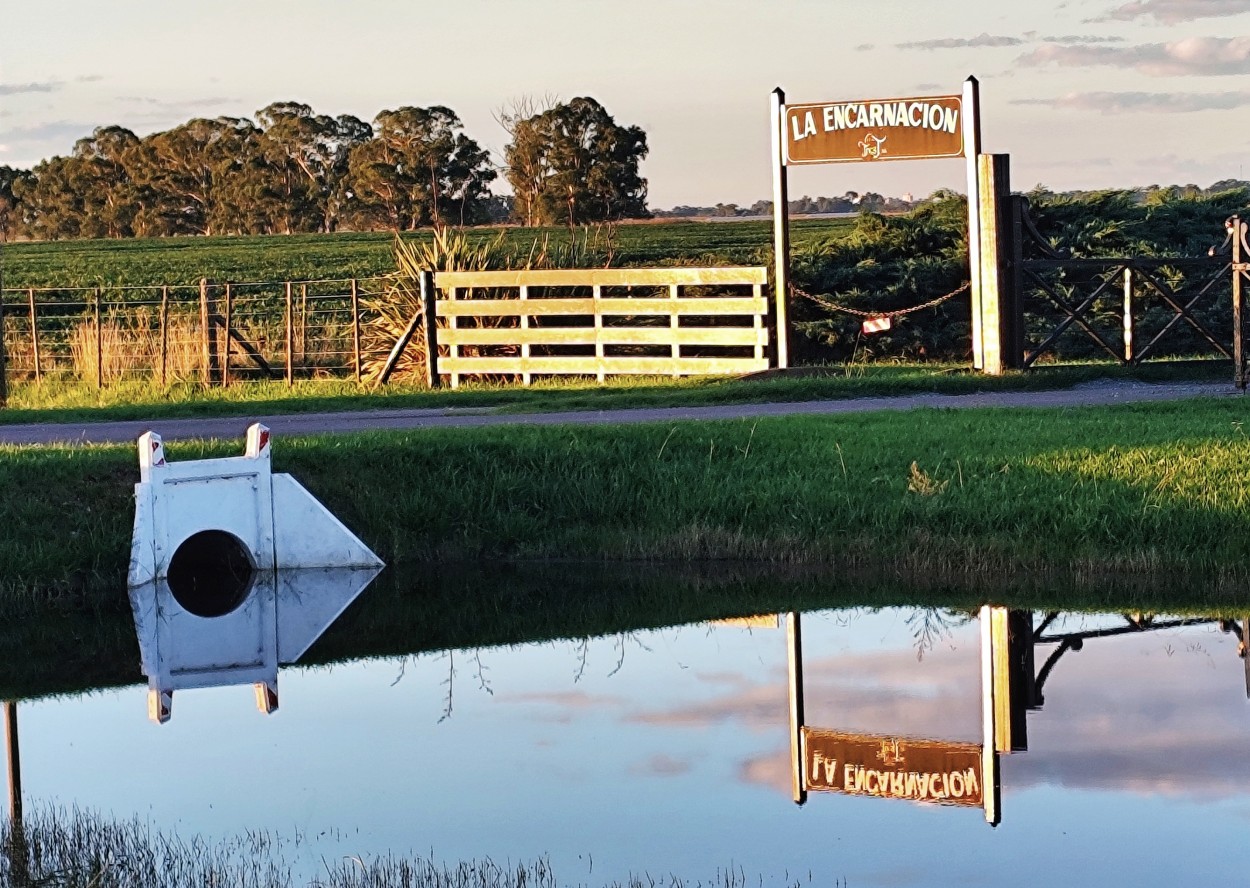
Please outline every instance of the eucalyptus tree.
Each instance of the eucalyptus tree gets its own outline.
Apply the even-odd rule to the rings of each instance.
[[[19,195],[33,184],[35,179],[29,170],[18,169],[14,166],[0,166],[0,241],[9,240],[18,234],[25,233],[29,221],[29,217]]]
[[[280,233],[333,230],[340,209],[341,193],[340,182],[347,169],[347,158],[353,148],[372,138],[372,128],[366,123],[347,114],[338,118],[315,114],[308,105],[295,102],[276,102],[257,112],[257,121],[261,129],[259,149],[266,167],[265,188],[260,198],[272,229]]]
[[[259,149],[259,130],[251,121],[241,118],[220,117],[212,120],[195,119],[164,132],[156,133],[144,139],[135,154],[133,173],[135,181],[151,195],[151,224],[165,234],[197,233],[202,234],[250,232],[264,230],[259,198],[264,186],[264,166]]]
[[[30,171],[8,166],[0,166],[0,241],[7,241],[26,230],[28,219],[24,205],[18,195],[25,189],[33,185],[33,176]]]
[[[373,123],[374,138],[350,149],[344,192],[351,195],[351,222],[357,227],[385,226],[399,231],[434,224],[467,224],[485,220],[490,182],[497,177],[486,151],[464,133],[461,120],[451,109],[440,106],[426,108],[407,107],[379,112]]]
[[[647,181],[639,175],[639,164],[648,155],[647,134],[637,126],[620,126],[596,99],[581,96],[524,119],[505,121],[512,138],[505,150],[506,174],[515,194],[514,217],[527,225],[574,224],[649,216],[646,206]]]
[[[28,178],[13,182],[13,194],[27,218],[26,233],[37,239],[55,240],[84,237],[85,204],[81,190],[80,161],[72,157],[56,156],[40,162],[32,169]]]

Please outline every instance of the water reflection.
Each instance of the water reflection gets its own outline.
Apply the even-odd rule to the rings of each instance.
[[[136,716],[132,691],[23,703],[29,842],[38,844],[44,799],[165,825],[213,839],[240,829],[344,828],[352,834],[295,851],[300,872],[320,873],[321,861],[435,849],[443,861],[483,857],[524,861],[549,852],[565,884],[605,884],[639,866],[689,875],[733,860],[754,876],[812,867],[817,883],[969,885],[985,871],[1006,871],[1045,842],[1059,856],[1083,861],[1082,876],[1105,883],[1172,884],[1182,873],[1153,867],[1151,851],[1162,830],[1177,844],[1176,871],[1202,860],[1212,882],[1236,866],[1220,856],[1250,816],[1250,798],[1230,775],[1249,765],[1250,709],[1242,703],[1244,674],[1233,650],[1245,636],[1245,623],[1114,614],[1097,616],[954,607],[929,614],[917,608],[822,611],[778,623],[777,617],[632,632],[602,639],[430,649],[418,623],[406,627],[414,655],[283,673],[286,710],[279,719],[255,719],[232,691],[195,697],[168,729],[152,730]],[[910,801],[879,776],[892,769],[920,776],[945,775],[936,793],[966,798],[971,767],[982,799],[1001,811],[1006,828],[988,831],[976,811]],[[845,783],[846,753],[830,744],[850,738],[866,770],[858,793],[830,792],[830,770]],[[915,759],[921,739],[990,761],[931,765]],[[790,803],[796,773],[813,799],[801,809]],[[1020,874],[1018,884],[1046,884],[1041,871]],[[144,773],[176,774],[176,781],[142,780]],[[585,852],[593,852],[596,869],[578,868]]]
[[[804,805],[811,790],[982,808],[987,822],[996,826],[1000,820],[1000,783],[999,754],[1023,747],[1023,738],[1012,744],[1012,669],[1018,672],[1025,659],[1019,650],[1026,637],[1012,633],[1006,609],[985,607],[981,611],[981,669],[983,741],[980,745],[883,733],[854,733],[806,725],[801,620],[799,613],[786,614],[793,801]]]
[[[805,804],[811,790],[983,808],[986,821],[996,827],[1001,821],[1001,755],[1029,751],[1027,713],[1041,711],[1046,701],[1042,690],[1056,665],[1069,652],[1080,652],[1088,641],[1206,625],[1235,636],[1248,699],[1250,695],[1250,659],[1247,655],[1250,619],[1200,618],[1166,619],[1151,615],[1125,614],[1121,623],[1069,632],[1047,632],[1062,617],[1059,612],[1047,612],[1036,629],[1034,612],[987,606],[979,610],[982,743],[978,745],[887,733],[854,733],[806,724],[801,614],[778,615],[786,624],[789,689],[791,784],[794,802]],[[1036,669],[1036,648],[1053,647],[1040,669]],[[922,635],[918,642],[921,655],[933,643]]]
[[[142,670],[148,681],[149,718],[163,724],[171,719],[173,694],[178,690],[252,684],[258,709],[267,714],[278,708],[278,666],[294,664],[381,572],[379,568],[337,568],[329,569],[253,572],[241,594],[230,589],[230,607],[207,610],[195,606],[164,578],[131,588],[129,594],[140,651]],[[201,591],[195,601],[218,598]]]

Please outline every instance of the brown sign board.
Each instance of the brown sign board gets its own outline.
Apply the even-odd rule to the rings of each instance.
[[[805,164],[959,157],[964,153],[962,100],[960,96],[895,98],[791,105],[785,106],[783,139],[786,164]]]
[[[983,807],[983,778],[982,749],[981,745],[878,735],[850,734],[803,727],[805,783],[808,790],[884,797],[950,805]]]

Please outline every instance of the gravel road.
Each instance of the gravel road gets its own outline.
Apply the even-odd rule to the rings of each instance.
[[[1097,381],[1058,391],[996,392],[958,395],[926,394],[799,402],[510,414],[484,409],[405,409],[350,412],[246,416],[87,423],[0,425],[0,443],[17,444],[67,443],[73,444],[130,442],[148,430],[156,430],[166,439],[241,438],[250,422],[262,421],[278,435],[287,436],[386,429],[455,428],[506,425],[575,425],[729,419],[793,415],[823,415],[924,408],[963,409],[993,407],[1011,408],[1085,406],[1164,401],[1206,396],[1237,397],[1231,383],[1197,382],[1154,384],[1131,381]]]

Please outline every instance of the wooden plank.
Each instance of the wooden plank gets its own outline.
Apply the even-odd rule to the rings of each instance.
[[[455,330],[442,330],[440,340],[443,344],[474,345],[648,345],[665,346],[675,343],[683,345],[735,346],[760,348],[768,344],[768,332],[765,328],[733,327],[670,328],[666,327],[554,327],[538,328],[459,328]],[[766,359],[762,352],[755,357]]]
[[[719,285],[751,285],[767,283],[767,269],[763,267],[724,267],[692,268],[675,267],[669,268],[572,269],[475,271],[469,272],[438,272],[435,285],[442,290],[473,288],[611,286],[667,286],[671,284],[686,286]]]
[[[521,356],[527,360],[531,355],[531,342],[527,337],[521,336]],[[520,329],[527,332],[530,327],[530,315],[523,313],[520,318]],[[519,301],[528,304],[528,286],[520,286],[519,291]],[[532,380],[530,373],[524,373],[522,379],[523,385],[529,386]],[[452,341],[462,342],[453,335]],[[596,321],[600,322],[600,318],[596,315]]]
[[[758,335],[755,344],[755,357],[763,361],[766,357],[768,341],[764,328],[762,315],[756,315],[754,319],[754,325],[755,331]],[[753,297],[763,299],[762,285],[755,285],[753,289]]]
[[[671,352],[671,357],[676,365],[681,357],[680,342],[677,337],[680,327],[680,315],[674,307],[670,317],[670,332],[672,337]],[[670,284],[669,289],[670,303],[675,307],[680,300],[680,287],[676,284]],[[680,375],[678,371],[674,370],[674,378]]]
[[[684,315],[749,315],[765,313],[767,306],[765,300],[752,297],[728,297],[723,298],[603,298],[597,301],[592,298],[574,298],[528,299],[523,307],[519,299],[470,300],[464,299],[438,300],[437,309],[438,317],[507,316],[520,316],[523,312],[530,316],[557,315],[639,315],[669,315],[675,312]]]
[[[767,369],[767,362],[751,358],[696,357],[683,358],[676,361],[668,357],[609,357],[598,359],[592,356],[540,356],[527,359],[505,356],[474,356],[470,357],[450,357],[440,360],[440,368],[454,376],[476,374],[514,374],[531,373],[557,375],[597,375],[601,367],[606,374],[663,376],[678,373],[682,375],[729,375],[756,372]]]
[[[449,344],[449,362],[440,361],[440,365],[446,366],[449,373],[450,388],[455,389],[459,387],[460,377],[452,365],[459,359],[459,347],[454,341]],[[456,308],[457,289],[453,286],[448,292],[449,303],[444,303],[437,299],[437,294],[435,294],[435,314],[442,314],[441,310],[445,305],[449,310]],[[458,327],[458,315],[453,312],[446,314],[449,319],[447,331],[453,338]],[[436,290],[438,286],[438,279],[436,274],[435,282]]]
[[[595,345],[595,352],[596,358],[601,359],[605,358],[605,344],[601,334],[604,316],[596,305],[596,311],[594,317],[594,325],[596,334]],[[597,285],[593,289],[593,297],[597,304],[602,298],[602,287]],[[598,381],[601,383],[605,381],[605,373],[601,369],[598,374]]]

